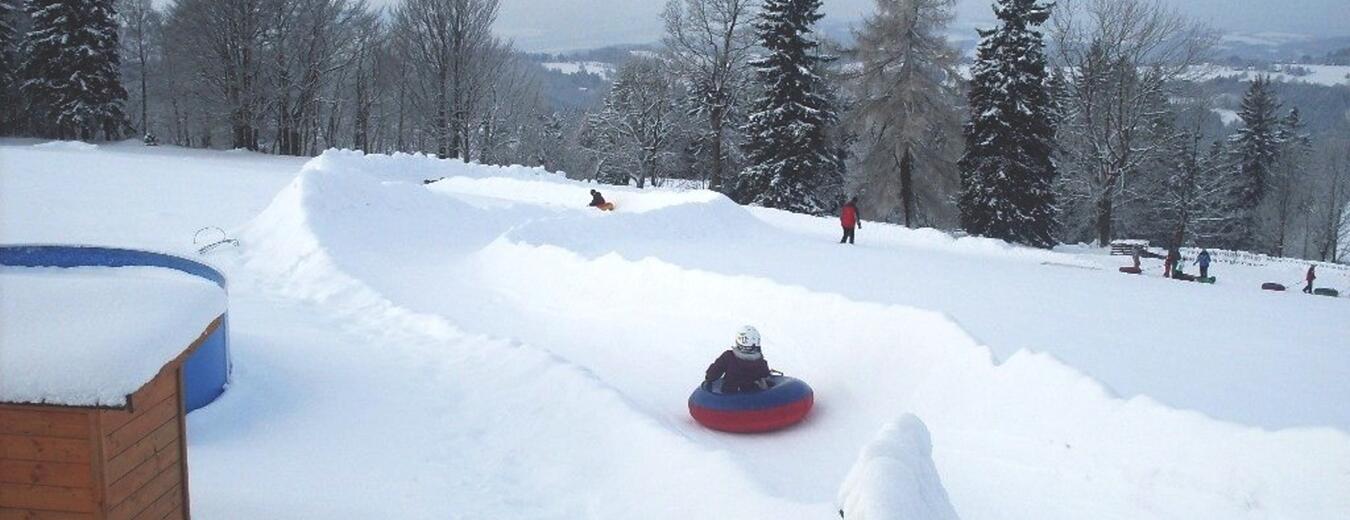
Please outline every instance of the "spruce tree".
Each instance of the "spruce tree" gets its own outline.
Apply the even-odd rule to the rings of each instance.
[[[814,214],[832,212],[839,204],[842,175],[838,152],[827,131],[837,118],[826,83],[819,74],[829,59],[821,55],[811,34],[813,25],[822,17],[820,0],[765,0],[755,27],[765,55],[751,62],[763,93],[754,103],[745,130],[748,137],[744,147],[749,166],[739,174],[733,193],[738,202]]]
[[[1242,101],[1239,113],[1243,126],[1232,139],[1237,162],[1237,175],[1233,187],[1232,204],[1237,221],[1233,247],[1238,249],[1251,250],[1258,247],[1259,210],[1266,198],[1266,191],[1272,172],[1280,155],[1280,123],[1277,113],[1280,105],[1276,98],[1269,79],[1259,75],[1250,85]]]
[[[122,105],[128,95],[120,83],[119,37],[113,0],[29,0],[26,9],[31,18],[31,28],[25,37],[22,70],[22,90],[32,103],[43,112],[44,119],[51,125],[46,133],[59,138],[93,139],[100,131],[107,140],[119,137],[127,122]]]
[[[1042,33],[1035,28],[1048,20],[1051,6],[1036,0],[998,0],[994,7],[1000,26],[991,30],[982,30],[969,95],[971,118],[964,128],[966,151],[960,162],[962,190],[959,200],[961,225],[970,233],[1041,247],[1052,247],[1057,208],[1053,187],[1057,171],[1054,159],[1056,109],[1050,93]]]
[[[16,123],[13,119],[17,116],[17,107],[18,101],[15,86],[17,75],[17,47],[18,40],[14,25],[16,12],[15,5],[11,0],[0,0],[0,135],[6,135],[12,132]]]

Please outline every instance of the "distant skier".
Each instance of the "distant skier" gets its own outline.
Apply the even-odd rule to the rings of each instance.
[[[592,200],[589,206],[597,208],[604,211],[611,211],[614,209],[614,205],[610,202],[606,202],[601,193],[597,190],[591,188],[590,193],[592,196]]]
[[[771,374],[768,366],[762,355],[760,345],[760,335],[753,326],[745,326],[738,331],[733,348],[722,353],[708,368],[705,374],[704,387],[710,388],[711,383],[722,377],[723,383],[721,389],[723,393],[735,393],[766,389],[766,380]]]
[[[1199,265],[1200,273],[1200,278],[1209,278],[1208,269],[1211,262],[1211,256],[1207,249],[1202,249],[1193,265]]]
[[[839,243],[842,244],[846,242],[850,244],[854,244],[855,229],[861,229],[861,216],[857,206],[857,197],[853,197],[849,201],[845,203],[841,211],[840,219],[843,230],[843,236]]]
[[[1315,268],[1315,264],[1310,264],[1309,268],[1306,275],[1306,280],[1307,284],[1303,290],[1304,293],[1308,294],[1312,294],[1314,290],[1314,282],[1316,278]]]

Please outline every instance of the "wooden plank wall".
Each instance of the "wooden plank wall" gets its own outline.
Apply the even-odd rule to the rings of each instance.
[[[34,406],[0,405],[0,520],[81,520],[97,518],[99,498],[97,490],[98,469],[92,464],[97,411]]]
[[[105,410],[98,412],[101,429],[101,447],[106,464],[104,468],[107,520],[141,520],[186,519],[186,468],[181,387],[181,364],[171,362],[155,379],[131,396],[131,411]]]

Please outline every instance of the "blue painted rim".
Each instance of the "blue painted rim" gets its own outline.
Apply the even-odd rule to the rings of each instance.
[[[222,289],[226,289],[226,280],[222,273],[206,264],[171,254],[120,248],[79,245],[0,245],[0,265],[26,267],[59,267],[64,268],[94,266],[114,267],[137,266],[147,266],[169,268],[212,281]]]
[[[226,280],[223,274],[209,265],[171,254],[131,249],[81,245],[25,245],[0,245],[0,265],[18,267],[52,267],[61,268],[84,267],[113,267],[146,266],[172,269],[208,280],[227,292]],[[222,394],[229,381],[232,370],[228,341],[228,312],[222,316],[222,324],[206,338],[184,362],[183,388],[185,409],[192,411],[209,404]]]
[[[713,410],[732,411],[766,410],[800,401],[813,394],[813,390],[804,382],[795,378],[784,376],[773,376],[769,378],[771,388],[762,391],[725,394],[720,393],[722,379],[713,382],[711,392],[699,385],[688,399],[690,405]]]

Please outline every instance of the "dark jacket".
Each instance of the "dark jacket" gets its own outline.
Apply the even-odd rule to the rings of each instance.
[[[1310,266],[1307,272],[1306,277],[1306,281],[1313,282],[1316,278],[1315,270],[1315,266]]]
[[[591,192],[593,198],[589,206],[596,207],[602,206],[606,202],[601,193],[593,189]]]
[[[1198,256],[1195,263],[1204,268],[1209,266],[1211,262],[1211,258],[1209,253],[1202,251]]]
[[[771,376],[767,362],[763,359],[749,361],[736,357],[732,350],[727,350],[716,359],[708,368],[705,375],[705,382],[712,382],[722,376],[723,380],[722,392],[727,393],[732,393],[757,390],[756,381]]]

